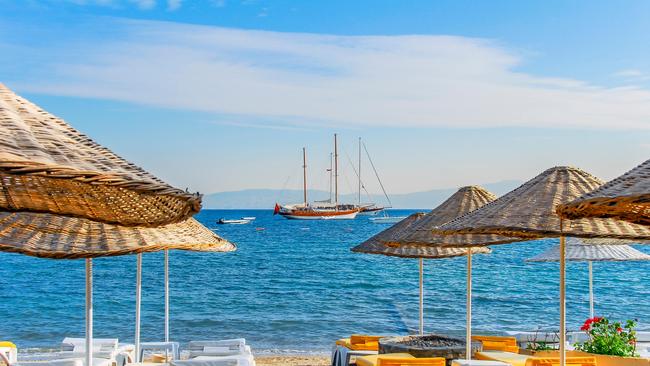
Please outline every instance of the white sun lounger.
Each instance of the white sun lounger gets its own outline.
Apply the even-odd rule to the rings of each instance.
[[[85,357],[65,358],[60,358],[61,356],[57,354],[52,354],[51,357],[34,357],[29,360],[20,359],[15,363],[12,364],[12,366],[85,366]],[[93,358],[92,366],[112,366],[112,361],[102,358]]]
[[[107,359],[119,366],[123,366],[127,363],[134,361],[134,345],[119,343],[117,338],[95,338],[93,341],[93,357]],[[60,356],[67,358],[75,358],[85,355],[85,338],[80,338],[66,337],[62,342]]]
[[[192,359],[203,356],[216,357],[243,355],[252,355],[251,348],[245,344],[245,339],[241,338],[234,339],[211,341],[192,341],[188,343],[189,354],[189,358]]]
[[[211,356],[200,356],[187,360],[175,360],[171,362],[171,366],[255,366],[255,362],[252,354],[246,355],[236,355],[215,357]]]

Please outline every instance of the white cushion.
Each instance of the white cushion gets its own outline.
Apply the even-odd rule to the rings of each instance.
[[[35,360],[19,360],[14,366],[77,366],[85,366],[85,358],[65,358],[51,359],[45,358],[47,359]],[[92,361],[93,366],[110,366],[111,360],[94,358]]]
[[[175,360],[171,361],[171,366],[255,366],[254,358],[250,355],[234,355],[232,356],[213,357],[211,356],[200,356],[192,359],[186,360]]]

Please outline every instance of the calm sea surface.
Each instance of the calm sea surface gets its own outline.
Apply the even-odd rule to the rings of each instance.
[[[239,246],[237,252],[224,254],[196,253],[175,251],[170,254],[171,288],[171,336],[178,341],[245,337],[255,350],[277,352],[319,352],[328,350],[333,340],[352,333],[406,334],[416,332],[418,319],[418,260],[351,253],[350,248],[387,226],[370,223],[365,216],[352,221],[290,221],[261,210],[205,210],[196,218]],[[0,339],[12,340],[21,348],[56,347],[65,336],[84,336],[84,262],[40,259],[0,252]],[[476,256],[474,260],[474,326],[477,332],[557,328],[558,314],[557,264],[524,263],[524,259],[539,253],[558,241],[544,241],[496,246],[492,255]],[[134,333],[135,256],[95,259],[95,337],[116,337],[125,342],[132,342]],[[650,328],[650,285],[647,280],[650,263],[594,263],[597,313],[620,319],[639,318],[640,328]],[[425,260],[425,319],[427,331],[463,334],[465,318],[465,258]],[[143,341],[163,340],[163,253],[143,255]],[[576,263],[569,266],[568,311],[569,327],[576,328],[588,315],[588,295],[587,264]],[[218,217],[237,218],[256,215],[257,220],[251,225],[215,225]],[[392,215],[402,215],[412,212],[396,210]]]

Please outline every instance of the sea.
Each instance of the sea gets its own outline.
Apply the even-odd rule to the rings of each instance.
[[[237,245],[237,251],[229,253],[170,252],[171,339],[184,344],[189,341],[245,337],[256,353],[292,354],[327,352],[335,340],[356,333],[385,334],[409,334],[418,332],[418,260],[354,253],[349,249],[389,226],[370,222],[365,215],[353,220],[295,221],[276,216],[269,210],[203,210],[195,217],[209,228]],[[0,253],[0,340],[13,340],[23,351],[56,348],[65,336],[84,337],[84,261],[39,259],[16,254]],[[558,329],[558,263],[530,263],[525,260],[557,244],[557,238],[494,246],[492,254],[473,256],[473,333],[497,334],[510,330]],[[117,338],[122,342],[134,342],[136,256],[94,259],[94,337]],[[650,263],[628,262],[594,263],[596,313],[616,319],[638,319],[638,329],[650,329]],[[460,336],[465,332],[466,258],[425,260],[425,331]],[[143,254],[142,341],[161,341],[164,337],[164,280],[163,253]],[[571,263],[568,267],[568,327],[576,330],[588,316],[588,272],[586,263]],[[257,217],[253,223],[245,225],[216,225],[218,218],[236,219],[245,216]],[[392,216],[406,215],[418,210],[390,210]],[[640,251],[649,252],[644,246],[636,246]]]

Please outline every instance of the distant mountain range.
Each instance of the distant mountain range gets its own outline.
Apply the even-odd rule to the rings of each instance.
[[[203,199],[203,207],[207,209],[254,209],[265,208],[272,209],[275,203],[292,203],[303,202],[303,190],[248,189],[239,191],[220,192],[205,195]],[[455,192],[458,188],[449,188],[402,194],[389,195],[394,208],[431,209],[438,205]],[[515,180],[508,180],[480,185],[487,190],[499,196],[521,185],[523,181]],[[308,190],[309,201],[326,199],[330,196],[327,191]],[[353,194],[340,195],[340,202],[357,202],[357,197]],[[376,195],[377,204],[386,205],[385,198],[380,195]]]

